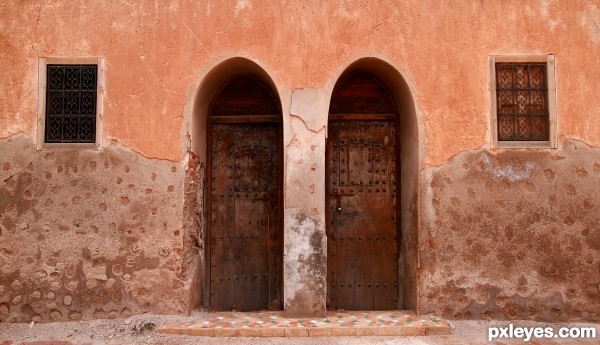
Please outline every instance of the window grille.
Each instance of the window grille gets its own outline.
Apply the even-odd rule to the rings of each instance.
[[[48,64],[46,71],[46,105],[44,143],[94,143],[96,139],[97,80],[98,76],[98,66],[94,64],[82,64],[78,65],[66,64]]]
[[[496,63],[496,85],[497,107],[497,122],[498,141],[548,141],[550,136],[549,123],[548,89],[546,77],[546,63]]]

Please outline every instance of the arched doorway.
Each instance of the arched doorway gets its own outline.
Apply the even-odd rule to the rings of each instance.
[[[397,107],[387,88],[375,75],[363,70],[351,70],[342,75],[334,89],[329,110],[328,136],[326,150],[327,173],[326,178],[326,212],[328,247],[327,251],[328,283],[327,301],[329,309],[364,310],[384,310],[397,309],[403,306],[399,289],[400,214],[397,200],[398,191],[396,184],[400,180]]]
[[[283,241],[281,200],[282,192],[282,158],[281,107],[271,89],[258,77],[252,74],[239,74],[227,80],[212,102],[207,121],[207,197],[207,220],[208,236],[207,273],[210,306],[218,310],[231,310],[248,311],[280,307],[282,297],[282,245]]]

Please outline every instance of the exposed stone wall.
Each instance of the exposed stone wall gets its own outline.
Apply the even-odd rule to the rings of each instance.
[[[510,150],[494,152],[479,150],[461,153],[444,166],[428,170],[429,176],[423,186],[424,222],[420,238],[421,269],[420,276],[420,304],[422,313],[433,312],[445,317],[462,318],[492,318],[552,320],[600,320],[600,192],[600,149],[589,147],[578,141],[566,140],[561,150]]]
[[[188,255],[193,240],[183,226],[183,192],[184,170],[182,164],[148,159],[116,145],[109,145],[101,151],[36,151],[31,137],[20,135],[0,142],[0,321],[35,321],[39,322],[121,317],[144,312],[169,313],[187,313],[190,309],[190,266],[195,267],[194,257]]]

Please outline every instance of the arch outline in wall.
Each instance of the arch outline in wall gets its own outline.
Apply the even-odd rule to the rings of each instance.
[[[282,97],[284,91],[276,81],[266,65],[259,60],[239,53],[227,54],[206,65],[199,73],[189,90],[186,104],[184,110],[184,125],[182,129],[182,143],[184,152],[193,152],[201,162],[205,162],[206,144],[206,125],[211,103],[225,82],[236,75],[248,73],[258,76],[273,92],[283,109],[289,106],[289,97]],[[282,117],[284,129],[287,124],[287,117]]]
[[[416,89],[405,71],[400,68],[390,59],[381,55],[369,53],[361,53],[341,65],[326,82],[324,86],[329,95],[329,105],[332,99],[337,83],[355,70],[363,70],[374,75],[385,85],[396,103],[399,124],[397,133],[400,152],[400,181],[401,191],[399,201],[401,216],[400,235],[398,239],[401,243],[401,252],[399,256],[400,298],[403,302],[403,308],[419,311],[418,273],[419,261],[420,196],[420,172],[423,165],[423,160],[425,149],[424,145],[423,124],[415,101]],[[324,118],[323,123],[328,124],[328,118]]]
[[[184,118],[181,136],[182,148],[186,155],[183,160],[188,172],[193,169],[192,177],[186,177],[185,188],[184,212],[189,213],[185,216],[189,234],[198,236],[191,241],[197,241],[198,255],[191,259],[190,270],[191,275],[190,284],[190,304],[192,308],[206,303],[209,299],[204,280],[206,276],[206,228],[206,212],[204,208],[206,203],[205,188],[205,181],[207,161],[207,134],[209,113],[213,100],[230,80],[239,74],[251,74],[256,76],[271,90],[274,97],[282,109],[289,107],[289,97],[282,97],[283,90],[278,85],[266,65],[257,59],[238,53],[229,53],[220,56],[211,63],[206,64],[197,75],[189,89],[183,113]],[[288,120],[287,116],[282,116],[282,128],[287,125]]]

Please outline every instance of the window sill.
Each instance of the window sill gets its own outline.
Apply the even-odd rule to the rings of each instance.
[[[97,151],[101,150],[101,146],[96,143],[45,143],[41,146],[40,150],[93,150]]]
[[[493,148],[502,149],[555,149],[558,147],[553,146],[550,141],[497,141],[493,147]]]

